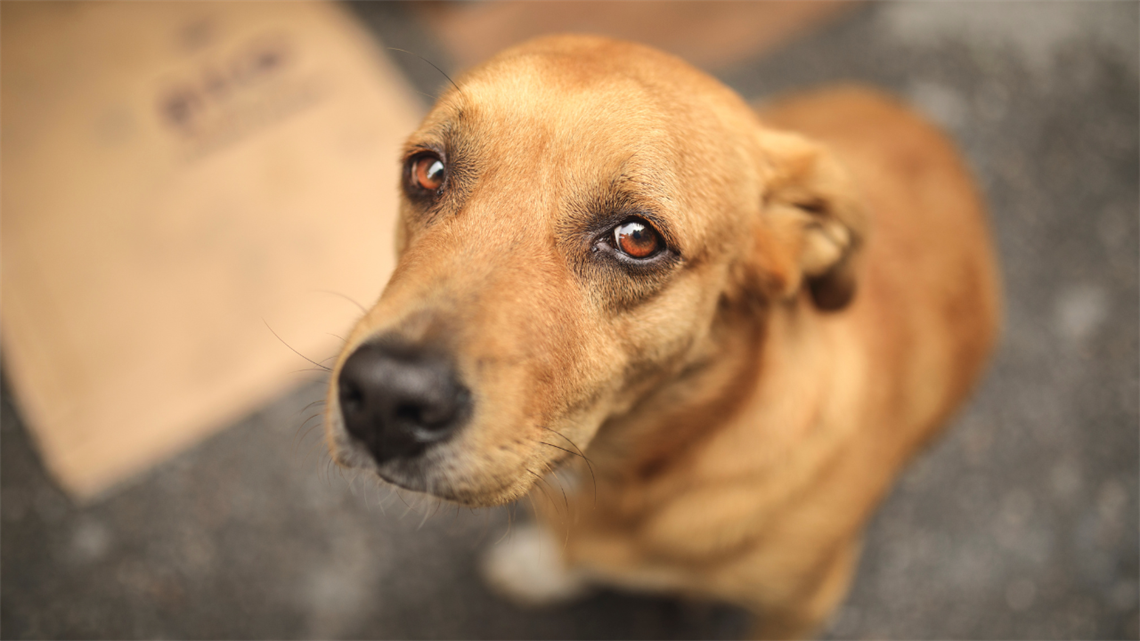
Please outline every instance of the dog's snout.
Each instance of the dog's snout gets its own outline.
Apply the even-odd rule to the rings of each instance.
[[[400,344],[368,343],[357,348],[344,363],[338,378],[338,394],[345,427],[349,433],[366,445],[378,463],[397,458],[418,455],[427,445],[445,439],[465,422],[471,412],[471,396],[469,391],[458,379],[457,373],[446,358],[422,348]]]

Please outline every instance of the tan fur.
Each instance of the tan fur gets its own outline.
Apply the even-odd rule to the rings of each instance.
[[[355,328],[336,369],[364,340],[393,331],[411,341],[431,343],[451,353],[476,402],[472,423],[411,466],[378,470],[388,481],[468,505],[497,505],[535,492],[541,519],[565,543],[564,562],[598,580],[638,588],[675,591],[730,600],[759,612],[758,637],[800,637],[816,631],[846,592],[865,522],[903,464],[936,432],[971,389],[993,345],[999,314],[997,276],[984,216],[970,178],[945,137],[899,104],[871,91],[845,87],[791,98],[756,113],[724,86],[670,56],[636,45],[592,37],[543,38],[509,50],[458,79],[408,141],[409,153],[429,144],[447,147],[450,183],[432,212],[407,199],[402,205],[401,260],[380,301]],[[662,271],[627,273],[596,259],[590,218],[607,204],[662,219],[681,258]],[[340,425],[334,374],[326,426],[333,454],[343,463],[369,467]],[[558,466],[575,468],[581,481],[564,502],[554,483],[537,480]]]

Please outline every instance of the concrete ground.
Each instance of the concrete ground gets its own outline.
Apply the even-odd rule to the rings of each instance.
[[[1140,633],[1138,486],[1140,367],[1138,276],[1140,257],[1140,12],[1136,3],[1001,3],[874,4],[761,59],[718,72],[722,79],[749,98],[841,79],[872,83],[903,94],[949,129],[974,167],[990,204],[1007,289],[1006,328],[1002,346],[982,388],[946,436],[912,466],[870,526],[855,588],[827,634],[833,638],[1137,638]],[[0,412],[0,635],[11,638],[738,638],[747,630],[744,614],[730,607],[606,592],[567,606],[539,612],[517,610],[489,593],[476,576],[477,553],[504,533],[511,510],[467,511],[419,505],[362,481],[348,482],[328,466],[317,436],[303,434],[304,406],[322,393],[314,382],[185,453],[98,505],[77,509],[46,477],[6,390]],[[444,50],[402,5],[356,5],[357,14],[390,45],[412,50],[448,68]],[[401,62],[415,85],[435,92],[438,73],[411,59]]]

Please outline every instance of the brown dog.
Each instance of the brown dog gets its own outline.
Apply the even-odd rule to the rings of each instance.
[[[798,637],[815,632],[844,594],[857,559],[861,529],[901,466],[933,435],[970,390],[992,347],[999,313],[995,263],[978,197],[951,145],[938,131],[889,99],[859,89],[839,89],[786,100],[758,116],[732,91],[675,58],[640,46],[591,37],[552,37],[521,44],[471,71],[443,96],[405,146],[398,266],[379,301],[355,327],[335,368],[328,396],[327,438],[338,463],[371,470],[396,485],[471,506],[504,504],[536,491],[544,534],[526,534],[518,547],[492,553],[488,571],[498,587],[532,600],[568,596],[588,581],[709,596],[742,604],[760,613],[759,636]],[[559,467],[577,470],[580,481],[564,500],[547,474]]]

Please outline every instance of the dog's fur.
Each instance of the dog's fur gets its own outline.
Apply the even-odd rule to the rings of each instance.
[[[542,572],[553,596],[572,593],[583,580],[709,596],[739,603],[760,612],[759,636],[803,636],[815,632],[843,596],[856,563],[862,527],[901,467],[939,428],[974,385],[994,342],[999,314],[997,275],[984,215],[969,176],[946,137],[893,100],[863,89],[843,88],[793,97],[756,113],[729,89],[673,57],[638,45],[588,37],[541,38],[509,50],[463,76],[444,94],[406,145],[408,158],[427,148],[446,156],[447,181],[437,198],[403,197],[398,238],[400,261],[382,297],[354,328],[332,377],[326,425],[331,451],[341,464],[369,468],[397,485],[472,506],[502,504],[536,492],[540,519],[558,544],[533,548],[561,554],[513,573],[505,556],[490,571],[505,589],[539,594],[543,586],[517,586],[519,576]],[[411,459],[377,465],[344,429],[334,381],[355,348],[383,334],[448,353],[474,398],[472,418],[457,434]],[[651,222],[668,244],[668,255],[651,265],[632,265],[604,247],[607,231],[631,215]],[[560,467],[576,470],[580,481],[564,500],[548,472]]]

